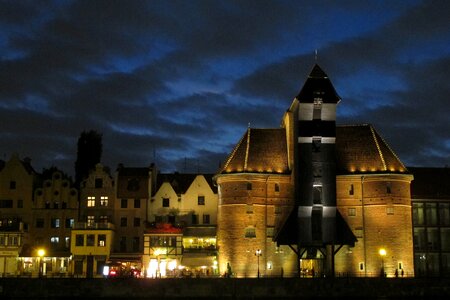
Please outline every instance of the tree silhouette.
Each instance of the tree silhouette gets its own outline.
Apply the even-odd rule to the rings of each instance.
[[[75,163],[75,183],[78,188],[82,180],[88,176],[90,170],[94,168],[96,164],[100,162],[102,153],[102,135],[94,130],[88,131],[83,131],[80,135],[77,146],[77,159]]]

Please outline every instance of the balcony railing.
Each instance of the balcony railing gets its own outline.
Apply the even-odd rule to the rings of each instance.
[[[115,229],[115,226],[111,223],[91,223],[81,222],[78,222],[74,223],[73,229],[111,229],[111,230]]]

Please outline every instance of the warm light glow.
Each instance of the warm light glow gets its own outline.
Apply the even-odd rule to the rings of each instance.
[[[161,277],[165,277],[166,275],[166,266],[167,264],[165,260],[161,260],[159,268],[160,275]]]
[[[45,250],[43,249],[38,249],[37,253],[39,257],[43,257],[45,254]]]
[[[386,250],[384,248],[380,248],[382,249],[379,249],[379,253],[381,256],[385,256],[386,254]]]
[[[177,268],[177,261],[175,260],[171,260],[168,264],[168,268],[171,272],[172,271]]]
[[[147,277],[151,277],[155,278],[156,276],[158,265],[158,261],[155,259],[151,259],[148,266],[147,271]]]
[[[261,256],[262,251],[260,250],[262,249],[258,249],[255,251],[255,255],[257,256]]]

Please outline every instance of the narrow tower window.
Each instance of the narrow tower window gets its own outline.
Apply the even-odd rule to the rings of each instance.
[[[322,186],[320,185],[314,185],[313,188],[313,204],[322,204]]]
[[[349,190],[349,195],[354,195],[354,186],[355,185],[351,184]]]

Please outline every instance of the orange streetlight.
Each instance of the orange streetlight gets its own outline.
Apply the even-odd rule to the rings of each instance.
[[[387,253],[385,249],[384,248],[380,248],[382,249],[379,249],[379,254],[381,257],[382,266],[381,269],[381,276],[384,277],[385,277],[384,264],[384,257],[385,257]]]
[[[262,254],[262,253],[261,249],[257,249],[255,252],[255,254],[257,257],[257,278],[261,277],[260,276],[259,260],[259,258]]]

